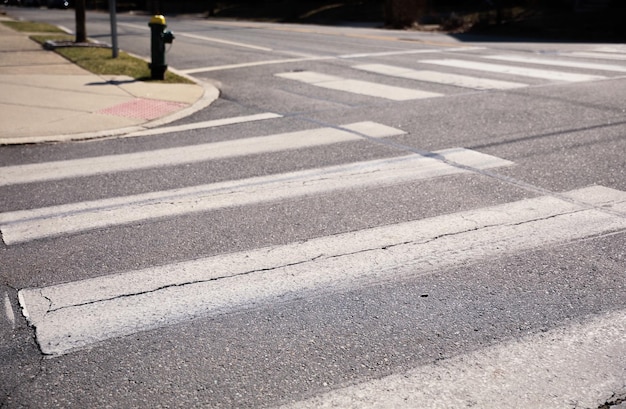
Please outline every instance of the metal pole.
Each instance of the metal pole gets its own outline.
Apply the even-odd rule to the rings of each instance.
[[[117,58],[119,54],[117,30],[116,11],[116,0],[109,0],[110,21],[111,25],[112,49],[112,58]]]

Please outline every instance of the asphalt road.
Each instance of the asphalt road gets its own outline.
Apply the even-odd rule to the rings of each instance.
[[[48,145],[0,147],[0,163],[5,170],[16,166],[102,157],[150,159],[163,148],[170,164],[92,174],[78,168],[75,177],[0,185],[1,214],[48,208],[65,215],[83,211],[61,205],[94,202],[94,211],[65,230],[51,217],[28,213],[27,218],[50,219],[51,233],[12,233],[4,226],[0,255],[1,334],[0,385],[1,407],[276,407],[497,407],[596,408],[626,399],[626,288],[626,47],[618,44],[550,43],[454,38],[445,35],[361,28],[282,25],[205,20],[188,16],[166,20],[177,37],[167,56],[170,67],[219,86],[222,93],[216,104],[176,124],[271,113],[271,118],[224,126],[124,139]],[[119,15],[120,48],[146,57],[149,38],[146,16]],[[12,8],[11,15],[73,27],[73,12]],[[88,14],[88,35],[108,43],[108,14]],[[28,324],[18,304],[19,290],[24,304],[45,309],[36,333]],[[129,198],[106,214],[110,198]],[[208,159],[192,160],[186,156],[206,149]]]

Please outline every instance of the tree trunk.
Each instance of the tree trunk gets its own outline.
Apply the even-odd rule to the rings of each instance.
[[[83,43],[87,42],[86,19],[86,5],[85,0],[75,0],[75,15],[76,33],[75,42],[79,43]]]
[[[428,0],[385,0],[385,16],[386,24],[393,27],[407,27],[419,22],[420,19],[426,14],[428,6]]]

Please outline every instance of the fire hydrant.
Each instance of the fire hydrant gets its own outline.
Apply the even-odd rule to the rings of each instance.
[[[149,25],[151,29],[151,62],[149,65],[151,72],[151,78],[154,80],[164,80],[165,74],[167,67],[165,59],[165,44],[170,44],[174,41],[174,36],[171,31],[164,29],[167,27],[165,17],[161,15],[156,15],[151,18]]]

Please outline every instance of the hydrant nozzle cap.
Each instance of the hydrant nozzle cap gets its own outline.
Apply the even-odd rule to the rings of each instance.
[[[166,21],[164,16],[162,15],[155,15],[151,18],[150,23],[151,24],[153,24],[166,25]]]

